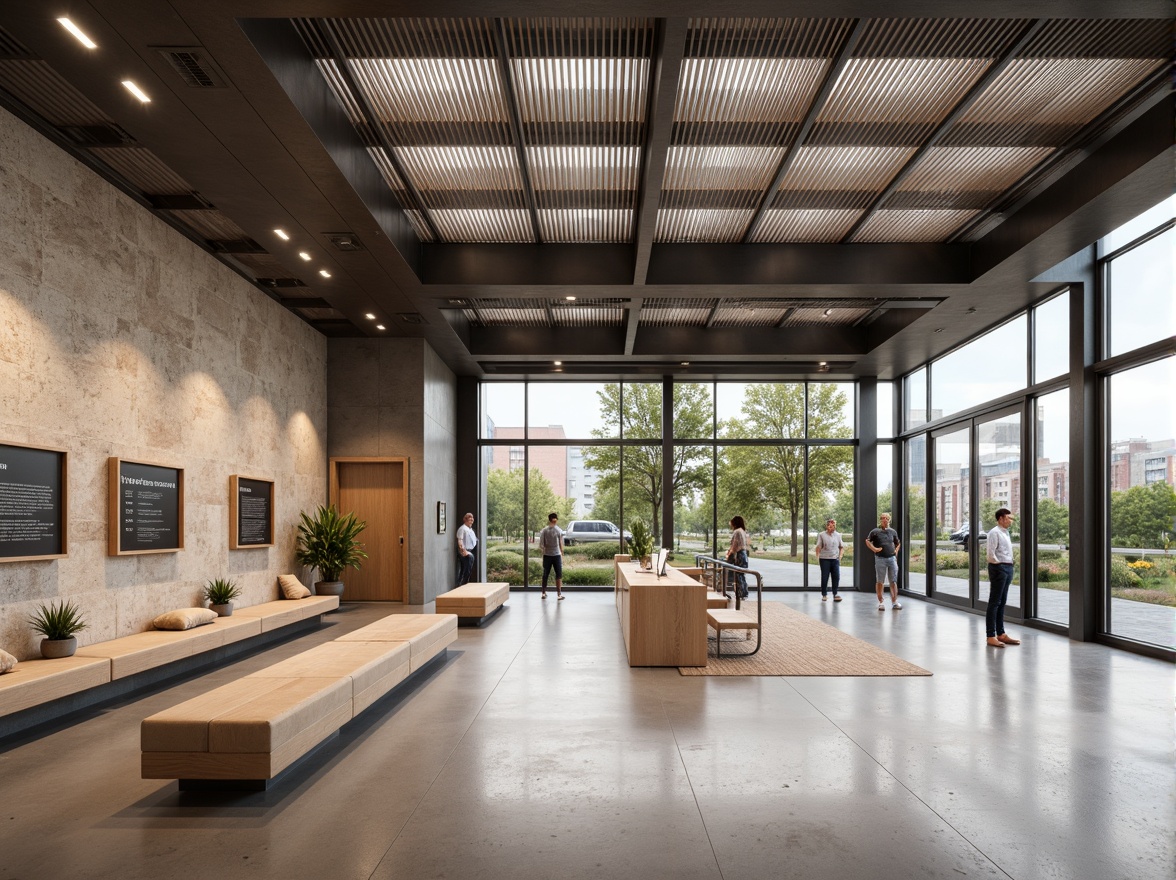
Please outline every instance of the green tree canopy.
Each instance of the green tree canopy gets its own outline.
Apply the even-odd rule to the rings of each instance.
[[[1068,508],[1048,498],[1042,498],[1037,501],[1037,539],[1039,543],[1054,544],[1066,544],[1069,540],[1069,512]]]
[[[489,534],[510,538],[524,537],[524,532],[534,533],[546,526],[548,514],[555,511],[565,523],[570,518],[575,500],[557,496],[546,477],[536,468],[531,468],[529,474],[529,488],[526,484],[523,470],[506,471],[501,469],[490,470],[487,479],[487,530]],[[524,529],[524,488],[528,488],[528,512]]]
[[[1164,482],[1157,482],[1147,486],[1133,486],[1125,491],[1111,492],[1111,540],[1114,547],[1163,548],[1165,540],[1170,541],[1176,526],[1176,489]]]

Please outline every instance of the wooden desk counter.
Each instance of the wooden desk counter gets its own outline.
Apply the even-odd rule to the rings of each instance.
[[[671,568],[667,570],[667,575],[659,580],[653,572],[642,571],[634,562],[617,562],[617,587],[621,624],[630,666],[705,666],[707,662],[706,588],[699,582]]]

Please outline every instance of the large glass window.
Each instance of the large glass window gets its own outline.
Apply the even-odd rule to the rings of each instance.
[[[497,429],[502,426],[512,426],[521,430],[513,436],[522,437],[521,429],[525,422],[525,383],[488,383],[481,386],[482,414],[480,421],[480,436],[484,439],[495,439]]]
[[[616,408],[602,408],[601,401],[615,399],[618,387],[616,383],[559,382],[537,383],[528,384],[527,405],[527,421],[530,439],[567,438],[582,439],[591,438],[615,438],[619,436],[619,420]]]
[[[1172,389],[1176,387],[1176,359],[1171,357],[1110,376],[1108,384],[1110,449],[1108,481],[1109,507],[1109,631],[1115,635],[1176,648],[1176,530],[1176,412],[1171,404]]]
[[[931,391],[932,409],[936,418],[974,407],[987,401],[999,398],[1026,387],[1027,318],[1023,314],[931,364]]]
[[[977,550],[979,589],[977,599],[987,602],[989,594],[989,582],[985,547],[987,532],[997,525],[995,511],[1007,507],[1013,514],[1009,532],[1013,547],[1014,577],[1008,593],[1006,608],[1017,615],[1022,604],[1020,587],[1021,557],[1022,485],[1021,470],[1021,414],[1015,413],[977,422],[977,445],[979,504],[978,516],[972,516],[973,538]]]
[[[1065,625],[1069,622],[1069,455],[1069,394],[1066,389],[1037,398],[1035,402],[1036,424],[1035,457],[1036,551],[1036,577],[1037,617]]]
[[[1116,356],[1173,335],[1176,331],[1176,285],[1174,276],[1173,255],[1176,251],[1176,229],[1169,229],[1109,261],[1106,281],[1109,298],[1109,356]]]
[[[854,417],[855,389],[853,383],[810,383],[808,387],[808,410],[807,437],[815,439],[850,438],[854,435],[855,421]]]
[[[722,383],[718,386],[717,399],[720,438],[793,439],[803,439],[805,435],[805,386],[801,383]]]
[[[904,384],[905,400],[904,424],[906,429],[914,428],[926,423],[930,420],[927,408],[927,371],[925,367],[915,371],[905,378]]]
[[[622,427],[622,438],[627,439],[659,439],[662,435],[662,383],[625,383],[620,386],[609,386],[607,399],[602,407],[602,418],[611,423],[615,413],[619,410]],[[619,397],[612,393],[612,389],[619,387],[623,400],[623,406]]]
[[[934,590],[936,595],[969,600],[969,553],[976,545],[976,527],[970,515],[971,480],[971,427],[935,437],[935,496],[933,509],[935,534],[931,557],[934,561]]]
[[[1034,311],[1034,382],[1042,382],[1068,372],[1069,332],[1069,292],[1067,291],[1038,306]]]
[[[894,383],[879,381],[877,385],[877,437],[882,438],[894,437]]]
[[[927,514],[925,490],[927,465],[927,435],[919,435],[906,441],[906,490],[905,527],[901,533],[907,537],[904,543],[904,553],[907,561],[906,570],[906,586],[912,591],[926,595],[928,590],[927,563],[929,556],[926,537],[926,518]]]

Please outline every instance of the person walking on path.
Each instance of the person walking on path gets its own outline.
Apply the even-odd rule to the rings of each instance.
[[[744,519],[737,514],[730,521],[730,526],[732,530],[731,542],[726,557],[727,562],[742,568],[747,568],[749,564],[748,551],[750,546],[750,542]],[[747,586],[746,575],[742,573],[735,573],[736,596],[741,599],[746,599],[749,595]]]
[[[836,529],[836,520],[831,518],[826,521],[824,531],[818,534],[813,551],[818,559],[821,571],[821,591],[822,601],[828,601],[827,590],[830,580],[832,583],[833,602],[843,601],[838,593],[840,578],[840,563],[845,546],[842,536]]]
[[[558,525],[558,514],[551,512],[548,517],[548,526],[539,533],[539,544],[543,558],[542,569],[542,591],[541,598],[546,599],[547,584],[550,572],[554,569],[557,594],[559,600],[563,600],[562,587],[562,572],[563,532]]]
[[[469,583],[473,575],[476,557],[477,537],[473,529],[474,517],[473,513],[466,513],[463,517],[462,525],[457,529],[456,538],[459,554],[458,586]]]
[[[897,598],[897,587],[898,573],[897,555],[902,546],[896,531],[889,527],[890,517],[886,512],[880,515],[880,526],[871,531],[864,542],[875,556],[876,590],[879,610],[884,610],[883,588],[885,581],[889,579],[892,610],[898,610],[902,607]]]
[[[987,535],[986,550],[990,587],[986,616],[987,645],[997,648],[1003,648],[1007,645],[1019,645],[1020,641],[1008,635],[1004,628],[1004,612],[1014,572],[1012,542],[1008,530],[1013,518],[1012,513],[1008,508],[1002,507],[995,512],[996,525]]]

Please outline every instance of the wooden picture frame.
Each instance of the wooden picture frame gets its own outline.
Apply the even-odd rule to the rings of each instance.
[[[446,507],[446,502],[442,501],[437,501],[437,530],[438,534],[444,534],[447,530]]]
[[[184,549],[184,469],[163,464],[110,457],[108,461],[108,555],[115,556],[176,552]]]
[[[231,475],[229,479],[229,546],[231,550],[266,548],[274,545],[274,480],[240,475]]]
[[[0,443],[0,563],[52,560],[68,556],[68,454],[67,450],[10,442]]]

